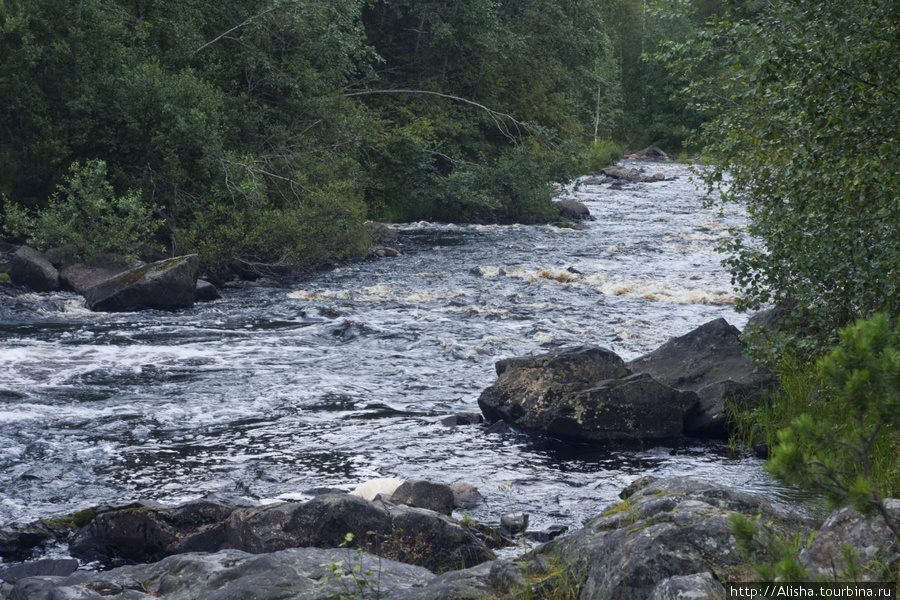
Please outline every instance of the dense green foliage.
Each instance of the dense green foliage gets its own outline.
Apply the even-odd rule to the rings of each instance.
[[[107,179],[106,165],[101,161],[92,161],[83,167],[77,162],[72,164],[70,175],[52,197],[47,207],[33,216],[14,204],[7,205],[4,216],[8,228],[13,234],[30,238],[39,250],[46,250],[51,247],[66,248],[86,261],[93,261],[106,254],[118,254],[133,258],[139,248],[150,241],[160,223],[153,216],[154,208],[141,203],[138,192],[131,192],[124,196],[115,197],[111,185]]]
[[[840,331],[841,344],[829,354],[818,361],[817,368],[823,382],[822,401],[833,404],[843,418],[822,420],[820,410],[815,418],[808,413],[794,420],[790,427],[779,432],[779,442],[769,466],[774,474],[807,487],[814,486],[823,490],[828,500],[834,505],[851,504],[864,514],[872,514],[879,510],[884,511],[884,492],[896,492],[897,459],[894,449],[896,427],[900,424],[900,333],[892,329],[887,315],[878,314],[869,320],[862,320]],[[876,469],[887,475],[879,478]]]
[[[689,90],[703,110],[715,111],[716,117],[704,125],[701,140],[718,165],[703,176],[712,188],[729,175],[723,200],[746,202],[751,220],[748,232],[759,244],[737,235],[727,247],[734,284],[745,294],[740,307],[752,309],[772,300],[790,305],[812,339],[832,341],[836,328],[879,311],[900,315],[900,181],[896,145],[900,104],[900,17],[895,2],[880,0],[791,1],[769,2],[753,14],[736,14],[700,31],[686,44],[672,44],[666,56],[679,73],[695,81]]]
[[[366,218],[535,221],[554,217],[550,183],[568,179],[586,167],[584,151],[595,139],[620,139],[637,121],[625,122],[626,88],[651,87],[636,65],[656,32],[631,42],[626,37],[639,31],[637,15],[649,15],[643,0],[569,0],[510,2],[487,0],[335,0],[324,5],[306,0],[252,0],[236,3],[159,0],[1,0],[0,13],[0,192],[12,208],[4,232],[11,236],[16,215],[29,212],[31,226],[15,230],[48,244],[53,236],[39,233],[56,211],[51,205],[73,164],[105,164],[109,198],[134,199],[164,224],[155,232],[168,253],[196,252],[220,277],[239,271],[280,271],[327,257],[358,253],[365,242],[360,223]],[[658,113],[659,104],[644,101],[642,110]]]

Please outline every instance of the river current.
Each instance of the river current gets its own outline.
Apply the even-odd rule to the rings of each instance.
[[[649,174],[663,171],[667,181],[626,185],[620,189],[582,183],[561,195],[586,203],[595,219],[576,230],[547,225],[465,226],[425,223],[396,226],[407,239],[399,257],[354,263],[280,286],[225,290],[223,299],[176,313],[105,314],[88,312],[74,294],[55,294],[41,311],[16,310],[4,296],[0,341],[0,524],[62,514],[95,505],[141,498],[176,504],[216,491],[266,502],[307,498],[306,491],[321,486],[352,487],[375,476],[473,483],[486,497],[486,503],[471,512],[473,519],[496,523],[509,506],[530,513],[534,530],[557,524],[576,526],[616,499],[621,488],[640,475],[693,475],[778,499],[788,493],[771,480],[756,457],[735,456],[725,444],[693,439],[646,447],[572,445],[517,433],[490,433],[482,426],[443,427],[439,419],[457,412],[477,412],[477,395],[495,380],[495,361],[578,344],[599,344],[630,360],[717,317],[743,328],[747,316],[733,312],[735,296],[716,250],[731,228],[742,228],[746,218],[739,206],[723,211],[704,207],[685,166],[676,164],[644,164]]]

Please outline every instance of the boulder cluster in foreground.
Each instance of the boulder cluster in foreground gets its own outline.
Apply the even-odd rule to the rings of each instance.
[[[220,500],[201,500],[174,509],[140,502],[126,507],[97,509],[71,540],[71,554],[83,560],[137,562],[105,571],[77,570],[76,559],[47,559],[0,569],[0,596],[24,600],[112,598],[117,599],[225,600],[234,598],[329,600],[339,596],[404,600],[486,599],[527,592],[534,598],[551,597],[567,589],[582,600],[673,600],[680,598],[725,600],[725,583],[751,579],[748,563],[768,559],[764,554],[748,557],[739,549],[732,531],[732,515],[742,515],[758,525],[757,539],[797,540],[801,564],[812,575],[840,581],[850,552],[863,567],[856,577],[863,581],[886,581],[886,568],[900,558],[890,532],[881,520],[865,521],[850,509],[839,510],[822,523],[756,496],[685,476],[658,480],[646,476],[623,491],[624,501],[604,507],[575,533],[544,543],[515,559],[497,560],[481,540],[477,524],[459,522],[430,510],[359,498],[348,494],[327,493],[308,502],[249,507]],[[0,553],[9,547],[10,529],[0,527]],[[358,534],[351,549],[338,547],[348,533]],[[900,502],[889,500],[888,507],[900,517]]]

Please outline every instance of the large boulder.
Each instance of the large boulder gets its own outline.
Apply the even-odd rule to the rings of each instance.
[[[851,560],[855,561],[860,570],[852,576],[858,581],[887,581],[893,578],[891,573],[900,558],[896,539],[880,515],[873,518],[863,517],[851,507],[844,507],[831,514],[819,530],[811,544],[800,553],[800,562],[807,570],[810,576],[835,581],[847,580]],[[895,521],[900,520],[900,500],[886,499],[885,504]]]
[[[623,598],[664,600],[677,597],[712,598],[723,597],[716,581],[730,581],[743,574],[748,559],[737,546],[730,517],[737,513],[769,525],[774,536],[808,535],[818,523],[785,508],[754,496],[720,485],[684,477],[674,477],[654,482],[632,495],[627,501],[612,505],[572,535],[552,541],[538,548],[530,557],[532,563],[540,556],[562,560],[573,577],[582,576],[580,600],[612,600]],[[682,597],[678,590],[689,594]]]
[[[726,437],[732,403],[755,404],[758,400],[762,389],[774,382],[772,374],[763,368],[755,365],[744,353],[739,330],[720,318],[705,324],[685,335],[671,339],[656,350],[632,361],[627,366],[634,372],[648,374],[661,383],[679,390],[696,392],[700,400],[685,422],[685,434]]]
[[[127,260],[122,257],[108,256],[95,263],[90,264],[82,262],[76,262],[60,268],[60,279],[63,284],[75,292],[83,295],[90,289],[106,282],[115,277],[132,269],[142,267],[144,263],[137,260]]]
[[[146,309],[174,310],[191,307],[195,303],[199,260],[198,255],[189,255],[151,263],[125,272],[86,290],[84,294],[88,308],[97,311],[130,311]]]
[[[245,598],[260,600],[329,600],[340,597],[349,597],[358,592],[365,597],[393,598],[395,591],[407,590],[414,586],[427,591],[427,584],[436,579],[435,575],[423,568],[379,558],[363,553],[358,554],[335,549],[297,548],[261,555],[256,555],[236,550],[225,550],[210,554],[193,553],[169,557],[154,564],[127,566],[104,572],[78,571],[67,577],[32,577],[18,581],[10,596],[22,600],[43,600],[50,598],[133,600],[164,598],[171,600],[227,600]],[[416,597],[424,600],[435,597],[427,594]]]
[[[508,359],[497,363],[498,381],[480,394],[478,402],[487,420],[493,422],[501,419],[525,431],[543,432],[566,440],[596,442],[615,440],[641,441],[676,437],[681,434],[686,413],[698,400],[693,392],[681,392],[659,383],[646,375],[632,375],[618,355],[602,348],[585,346],[533,357]]]
[[[12,280],[37,292],[47,292],[59,290],[60,286],[58,271],[40,252],[28,246],[21,246],[13,255],[10,262],[9,273]]]
[[[589,210],[586,205],[580,202],[572,200],[557,200],[556,205],[560,211],[560,218],[572,220],[591,220],[592,218]]]
[[[210,500],[197,501],[173,509],[145,503],[103,512],[77,533],[70,545],[71,555],[85,561],[99,560],[106,563],[155,561],[167,556],[192,552],[215,552],[225,549],[236,549],[257,554],[301,547],[335,548],[343,544],[348,533],[353,535],[353,545],[384,557],[437,570],[455,569],[492,559],[490,551],[466,529],[451,519],[428,510],[399,506],[387,506],[345,494],[323,494],[309,501],[251,507]]]

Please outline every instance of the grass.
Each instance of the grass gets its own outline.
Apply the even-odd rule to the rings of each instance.
[[[733,447],[750,447],[764,443],[773,449],[779,444],[778,432],[790,425],[792,421],[804,413],[812,415],[818,421],[829,423],[835,428],[850,427],[854,416],[849,405],[840,401],[824,388],[812,358],[803,359],[788,355],[781,357],[775,371],[779,385],[766,393],[759,405],[754,408],[746,407],[733,407],[734,418],[731,442]],[[873,482],[885,497],[900,497],[900,456],[896,453],[900,443],[900,432],[892,430],[881,436],[870,458]]]

